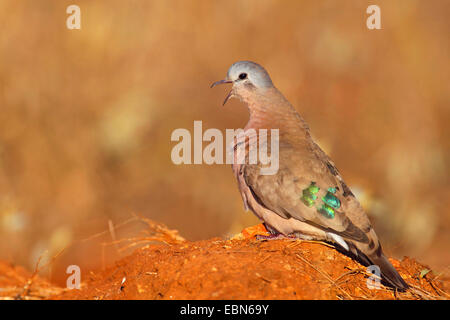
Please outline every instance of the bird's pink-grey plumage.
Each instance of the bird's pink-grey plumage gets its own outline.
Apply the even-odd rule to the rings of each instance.
[[[311,138],[309,127],[289,102],[273,84],[268,73],[262,66],[250,61],[235,62],[229,69],[226,78],[213,84],[232,83],[232,88],[224,103],[231,97],[237,97],[248,106],[250,117],[244,131],[264,129],[279,129],[279,170],[274,174],[261,174],[262,163],[234,163],[232,167],[246,208],[250,208],[265,224],[271,233],[297,237],[305,239],[323,240],[333,242],[357,257],[367,265],[378,265],[385,280],[393,286],[401,290],[409,287],[383,254],[379,240],[363,208],[343,180],[335,165],[322,149]],[[268,147],[270,153],[270,143]]]

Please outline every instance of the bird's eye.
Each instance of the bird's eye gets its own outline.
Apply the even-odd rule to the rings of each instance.
[[[242,80],[247,78],[247,74],[246,73],[242,73],[238,76],[240,77],[238,78]]]

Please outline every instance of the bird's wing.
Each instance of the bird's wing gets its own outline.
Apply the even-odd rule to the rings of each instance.
[[[259,203],[266,208],[285,218],[295,218],[328,232],[336,234],[346,239],[362,243],[369,244],[372,240],[368,234],[372,228],[370,222],[361,206],[341,177],[334,164],[324,152],[313,141],[310,140],[302,145],[293,146],[289,144],[281,145],[279,151],[279,171],[273,175],[263,175],[259,172],[263,164],[246,164],[243,169],[243,173],[245,181]]]

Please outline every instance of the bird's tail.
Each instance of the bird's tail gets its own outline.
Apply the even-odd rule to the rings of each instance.
[[[394,267],[383,253],[380,243],[377,241],[378,244],[374,250],[369,253],[361,247],[360,248],[356,247],[357,243],[345,241],[350,248],[347,253],[351,254],[365,266],[369,266],[374,265],[379,267],[381,273],[381,277],[386,283],[400,291],[404,291],[409,288],[409,286],[400,275]],[[366,253],[361,250],[362,248]]]
[[[380,253],[376,253],[368,257],[367,257],[371,264],[379,267],[380,269],[382,278],[386,280],[389,284],[401,291],[404,291],[409,288],[408,284],[404,280],[382,252]]]

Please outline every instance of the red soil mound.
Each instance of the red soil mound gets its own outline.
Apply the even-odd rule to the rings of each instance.
[[[366,268],[326,244],[293,240],[277,240],[267,241],[255,240],[247,231],[243,234],[252,237],[245,239],[242,234],[232,240],[213,239],[195,242],[184,241],[180,236],[171,238],[168,230],[164,235],[164,243],[151,244],[118,261],[112,266],[103,271],[92,272],[84,279],[80,290],[71,290],[54,287],[39,277],[34,277],[21,268],[2,263],[0,265],[0,297],[13,298],[81,299],[397,299],[448,299],[448,278],[428,272],[430,268],[406,257],[401,261],[390,259],[405,279],[414,288],[404,293],[399,293],[383,286],[379,289],[369,289],[366,284],[368,276]]]

